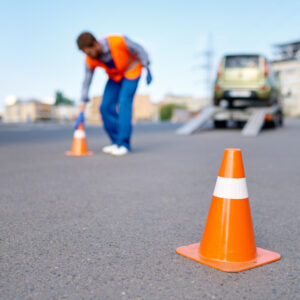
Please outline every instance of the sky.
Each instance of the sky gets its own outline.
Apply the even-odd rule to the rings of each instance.
[[[31,99],[42,99],[54,96],[57,90],[63,91],[64,95],[78,102],[84,73],[84,56],[76,47],[75,40],[81,31],[91,31],[98,39],[113,33],[123,34],[142,45],[149,53],[154,81],[149,87],[145,83],[145,73],[140,82],[138,93],[150,95],[152,102],[160,101],[167,93],[199,97],[207,95],[207,86],[204,81],[206,74],[201,66],[205,65],[205,58],[203,54],[209,47],[213,49],[213,78],[222,55],[234,53],[261,53],[272,59],[274,44],[300,40],[300,0],[265,0],[239,1],[235,0],[219,1],[190,1],[171,1],[155,0],[147,1],[127,0],[94,1],[60,0],[45,1],[21,0],[0,0],[0,110],[4,105],[4,100],[9,95],[15,95],[22,100]],[[101,95],[107,78],[103,70],[97,69],[90,91],[90,96]]]

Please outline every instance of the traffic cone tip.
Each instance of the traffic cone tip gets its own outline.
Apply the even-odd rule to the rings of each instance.
[[[79,123],[78,128],[77,126],[77,131],[79,129],[80,130],[84,130],[84,124],[83,123]]]
[[[220,169],[219,174],[220,177],[233,178],[244,178],[245,176],[243,165],[241,150],[239,149],[231,148],[227,148],[229,149],[225,149]]]

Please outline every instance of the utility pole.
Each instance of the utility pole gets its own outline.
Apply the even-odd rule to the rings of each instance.
[[[211,97],[212,91],[212,80],[213,80],[212,76],[214,60],[213,40],[212,34],[210,32],[207,37],[207,47],[204,51],[200,51],[200,56],[203,57],[204,63],[199,66],[198,68],[203,70],[205,75],[204,76],[204,80],[206,90],[206,94]]]

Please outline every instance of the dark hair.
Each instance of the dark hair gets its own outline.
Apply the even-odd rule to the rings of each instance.
[[[82,50],[87,47],[92,47],[94,45],[94,41],[96,41],[96,38],[89,32],[84,32],[80,34],[77,39],[77,44],[79,49]]]

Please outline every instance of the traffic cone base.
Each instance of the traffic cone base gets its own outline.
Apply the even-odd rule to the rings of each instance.
[[[90,156],[94,155],[94,153],[90,151],[86,152],[88,153],[82,154],[78,154],[74,153],[71,151],[65,151],[65,155],[68,156]]]
[[[190,245],[178,247],[176,250],[177,253],[183,256],[196,261],[203,264],[225,272],[238,272],[247,270],[256,267],[269,263],[276,261],[280,259],[280,254],[267,250],[260,248],[256,248],[256,257],[254,260],[246,262],[230,262],[213,260],[209,260],[201,257],[200,252],[200,243],[196,243]]]

